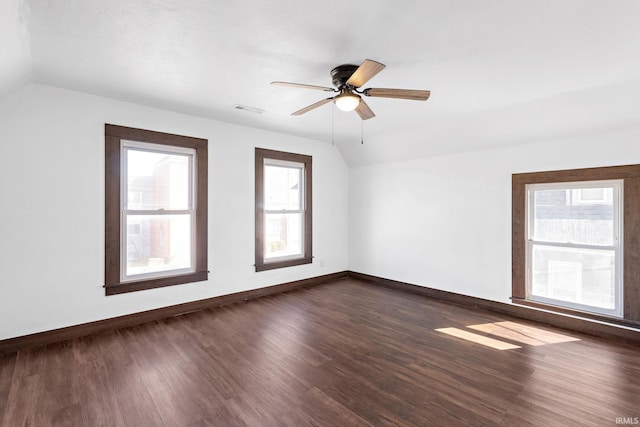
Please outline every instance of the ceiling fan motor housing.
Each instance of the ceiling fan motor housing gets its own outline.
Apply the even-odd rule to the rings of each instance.
[[[349,64],[344,64],[338,66],[331,70],[331,75],[333,84],[336,88],[340,89],[344,86],[351,76],[358,68],[360,66]]]

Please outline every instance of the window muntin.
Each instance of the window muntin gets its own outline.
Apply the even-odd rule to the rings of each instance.
[[[105,128],[105,287],[107,295],[207,280],[207,165],[208,161],[207,140],[107,124]]]
[[[534,301],[622,318],[622,196],[623,180],[604,180],[599,181],[534,184],[526,185],[528,221],[527,255],[527,299]]]
[[[256,233],[255,268],[259,271],[310,263],[312,262],[312,229],[311,192],[312,162],[311,156],[256,148]]]

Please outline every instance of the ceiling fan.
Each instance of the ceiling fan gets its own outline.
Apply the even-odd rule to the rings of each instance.
[[[366,59],[361,65],[344,64],[336,67],[330,72],[335,88],[305,84],[275,81],[270,84],[275,85],[304,88],[332,92],[339,92],[338,95],[324,99],[292,113],[292,115],[300,115],[333,101],[338,108],[344,111],[356,111],[362,120],[367,120],[376,116],[360,95],[372,97],[404,99],[426,101],[430,95],[430,91],[426,90],[393,89],[385,88],[367,88],[362,90],[358,89],[385,68],[384,64],[372,60]]]

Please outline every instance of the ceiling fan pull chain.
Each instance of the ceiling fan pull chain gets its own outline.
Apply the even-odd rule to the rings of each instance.
[[[332,136],[331,134],[332,140],[332,146],[335,146],[335,105],[333,105],[332,108]]]
[[[361,145],[363,145],[364,141],[363,135],[364,121],[365,120],[361,120]]]

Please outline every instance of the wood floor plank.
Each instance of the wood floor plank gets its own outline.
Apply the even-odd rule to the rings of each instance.
[[[80,399],[83,421],[88,425],[99,427],[105,427],[112,426],[117,427],[126,426],[121,412],[117,397],[117,391],[114,387],[115,385],[111,380],[106,364],[104,360],[94,360],[76,366],[77,370],[79,383],[82,384]]]
[[[374,426],[339,402],[333,399],[317,388],[311,388],[303,397],[303,402],[296,406],[294,406],[279,419],[278,425],[295,427],[304,426],[331,425],[335,425],[338,419],[340,424],[346,426],[358,426],[365,427]]]
[[[36,413],[36,409],[41,396],[43,379],[41,374],[35,374],[31,375],[15,377],[13,378],[3,419],[3,426],[11,427],[12,426],[34,426],[38,425],[36,419],[43,414]]]
[[[24,351],[0,359],[0,418],[2,427],[30,425],[109,426],[378,426],[498,426],[615,425],[616,417],[640,417],[640,349],[627,344],[585,336],[489,313],[434,301],[427,298],[347,278],[327,284],[194,313]],[[446,327],[514,344],[521,348],[499,350],[439,333]]]
[[[3,416],[6,412],[7,405],[16,363],[16,357],[11,355],[6,356],[0,356],[0,425],[1,425]]]

